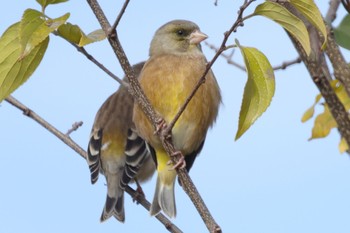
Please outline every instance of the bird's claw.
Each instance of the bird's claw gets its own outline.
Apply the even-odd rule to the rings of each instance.
[[[162,132],[161,131],[167,128],[167,124],[165,120],[163,118],[159,118],[156,122],[156,129],[154,133],[154,134],[158,134]]]
[[[180,152],[182,151],[176,151],[170,156],[179,156],[179,160],[172,166],[171,170],[180,169],[184,169],[186,166],[186,162],[182,153]],[[172,162],[170,159],[167,164],[167,165],[171,165],[172,163]]]
[[[137,180],[135,178],[135,182],[137,187],[135,194],[132,199],[134,203],[136,201],[138,203],[139,203],[139,199],[142,197],[145,197],[145,195],[141,186]]]

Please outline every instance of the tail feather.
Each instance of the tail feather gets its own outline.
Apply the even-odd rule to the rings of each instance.
[[[165,214],[171,218],[175,218],[176,216],[176,208],[175,199],[174,188],[174,184],[175,178],[170,184],[166,184],[160,180],[159,175],[157,179],[156,189],[153,201],[150,210],[150,214],[153,216],[157,214],[161,211],[162,209]]]
[[[123,222],[125,221],[125,217],[124,204],[124,192],[121,193],[121,197],[119,197],[117,201],[113,211],[113,215],[118,221]]]
[[[106,176],[107,182],[107,196],[105,205],[103,211],[101,215],[100,220],[102,222],[108,219],[113,216],[118,220],[121,222],[125,222],[124,201],[124,191],[119,185],[120,178],[117,174],[117,177],[114,173],[113,175],[110,174]]]
[[[103,222],[110,218],[110,217],[114,216],[118,221],[123,222],[125,221],[124,202],[124,192],[122,192],[120,197],[116,198],[111,197],[107,195],[106,202],[102,213],[100,219],[101,222]]]

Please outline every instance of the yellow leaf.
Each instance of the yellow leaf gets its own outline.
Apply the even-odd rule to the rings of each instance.
[[[315,120],[313,129],[312,130],[312,135],[310,139],[309,140],[317,138],[322,138],[328,136],[332,128],[338,127],[336,122],[333,118],[327,105],[324,105],[324,112],[318,115]]]
[[[280,25],[297,39],[300,43],[304,49],[307,55],[310,55],[311,50],[309,36],[308,32],[303,22],[298,18],[291,13],[285,8],[279,4],[269,1],[267,1],[257,6],[255,10],[254,15],[259,15],[264,16],[274,21]]]
[[[244,92],[240,113],[239,120],[239,124],[235,139],[239,139],[251,126],[266,110],[270,104],[275,91],[275,83],[274,72],[271,65],[265,55],[255,48],[241,46],[236,39],[236,43],[240,49],[247,69],[248,79],[245,87]]]
[[[350,149],[349,148],[345,139],[343,138],[341,138],[341,140],[339,144],[339,152],[342,153],[346,152]]]
[[[298,9],[300,13],[301,13],[307,18],[309,22],[313,25],[322,33],[324,37],[324,41],[321,49],[325,49],[327,42],[327,33],[326,26],[324,22],[323,18],[318,8],[314,2],[313,0],[290,0],[290,2],[294,7]]]
[[[316,105],[320,100],[322,97],[322,95],[320,94],[318,94],[315,99],[315,101],[313,105],[306,111],[302,117],[301,121],[304,123],[305,122],[312,118],[314,114],[314,109]]]

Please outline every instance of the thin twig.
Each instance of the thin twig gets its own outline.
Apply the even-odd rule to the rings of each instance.
[[[336,17],[336,13],[339,7],[341,0],[330,0],[329,5],[330,5],[326,15],[325,20],[328,24],[330,24],[334,21]]]
[[[302,61],[300,57],[297,58],[289,61],[284,61],[281,65],[277,65],[273,67],[273,70],[283,70],[292,65],[300,63]],[[233,53],[229,54],[231,55],[224,54],[226,53],[222,53],[219,55],[223,57],[226,59],[227,63],[232,65],[243,71],[246,71],[246,67],[234,61],[232,58]],[[209,46],[208,47],[216,52],[219,50],[216,46],[213,45],[206,42],[205,41],[205,45]]]
[[[113,33],[116,29],[119,24],[120,21],[123,15],[124,14],[127,7],[130,1],[131,0],[125,0],[125,1],[122,8],[119,13],[118,16],[115,21],[113,25],[110,29],[110,33]]]
[[[346,11],[350,14],[350,1],[348,0],[341,0],[342,4]]]
[[[179,118],[182,114],[193,97],[199,88],[205,81],[206,76],[209,71],[214,63],[220,55],[223,52],[227,49],[226,44],[227,41],[230,35],[237,30],[238,27],[243,26],[243,22],[242,18],[244,10],[253,2],[256,0],[245,0],[243,5],[239,8],[238,15],[236,20],[228,31],[224,33],[224,38],[217,52],[212,59],[207,65],[206,69],[190,94],[171,122],[168,125],[166,129],[164,129],[163,133],[164,135],[168,135],[172,129]]]
[[[65,135],[68,136],[74,131],[75,131],[84,124],[83,123],[82,121],[78,121],[80,122],[76,122],[72,125],[71,129],[69,129]]]
[[[298,57],[294,59],[289,61],[285,61],[280,65],[275,66],[274,65],[273,70],[284,70],[288,67],[292,65],[301,63],[302,61],[303,60],[299,57]]]
[[[242,65],[234,61],[232,58],[233,53],[232,53],[229,55],[228,55],[224,53],[219,54],[226,59],[227,63],[232,65],[243,71],[247,71],[246,70],[245,66]],[[213,50],[217,53],[219,49],[215,46],[214,45],[207,42],[205,42],[205,45],[209,47],[209,48]]]
[[[86,159],[87,155],[86,151],[84,150],[74,141],[67,135],[64,134],[57,129],[29,108],[13,97],[9,95],[5,100],[12,105],[22,111],[23,111],[24,115],[32,119],[38,123],[49,131],[80,155],[82,158]],[[178,233],[183,232],[174,224],[161,213],[159,213],[156,217],[165,227],[169,232]],[[141,195],[137,195],[137,192],[129,186],[127,186],[125,191],[132,197],[137,196],[137,202],[141,204],[146,210],[149,210],[150,204],[145,198],[145,197]]]
[[[129,85],[129,84],[118,77],[114,74],[102,64],[98,61],[90,54],[88,53],[84,47],[81,47],[67,40],[63,37],[58,34],[57,32],[53,32],[53,34],[60,37],[65,40],[69,43],[74,47],[76,48],[78,52],[82,53],[86,58],[92,62],[102,70],[109,76],[113,78],[115,80],[121,85],[128,87]]]

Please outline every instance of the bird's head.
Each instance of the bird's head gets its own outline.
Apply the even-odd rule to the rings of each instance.
[[[183,54],[185,53],[189,55],[198,53],[202,53],[201,52],[200,42],[206,39],[208,36],[200,31],[199,27],[194,23],[190,21],[184,20],[175,20],[167,23],[159,28],[156,32],[152,40],[150,48],[150,56],[164,54]]]

